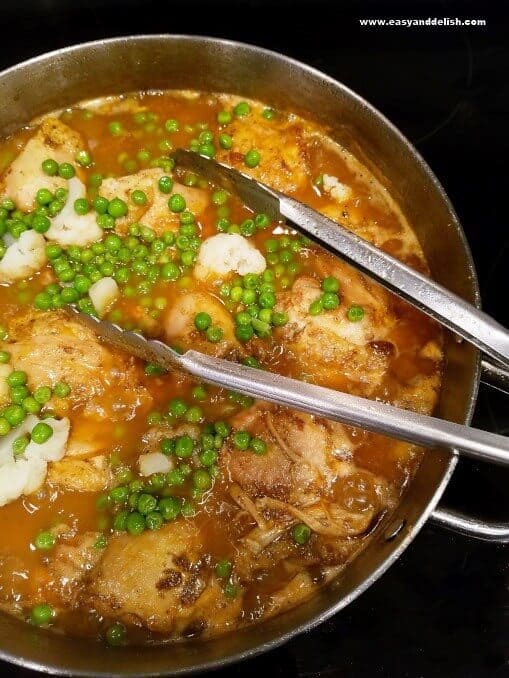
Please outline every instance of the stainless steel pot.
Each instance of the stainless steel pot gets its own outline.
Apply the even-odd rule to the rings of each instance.
[[[90,43],[53,52],[15,66],[0,74],[0,137],[12,133],[38,115],[75,103],[79,100],[136,90],[182,88],[229,92],[263,100],[277,107],[292,109],[329,127],[332,135],[346,146],[373,171],[400,205],[416,231],[436,280],[478,306],[480,301],[476,274],[467,242],[451,204],[433,173],[409,142],[382,115],[351,90],[314,69],[273,52],[233,42],[199,37],[158,35],[129,37]],[[429,517],[440,524],[477,537],[501,541],[509,540],[509,525],[487,524],[444,509],[434,510],[458,462],[455,452],[447,449],[427,453],[416,476],[399,507],[379,529],[367,548],[338,579],[303,605],[265,623],[209,642],[195,642],[158,647],[113,649],[87,641],[68,638],[37,630],[8,616],[0,615],[0,658],[53,674],[111,676],[177,675],[222,666],[270,649],[335,614],[370,586],[397,559]],[[447,366],[437,415],[461,423],[469,423],[474,408],[481,372],[479,352],[466,344],[447,338]]]

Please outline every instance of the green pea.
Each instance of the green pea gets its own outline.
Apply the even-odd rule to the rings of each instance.
[[[226,191],[222,190],[218,190],[218,191],[213,192],[211,198],[213,204],[217,206],[221,206],[225,204],[227,201],[229,197],[229,195]]]
[[[89,176],[88,181],[89,186],[96,189],[100,187],[102,183],[103,179],[103,178],[102,174],[97,173]]]
[[[56,176],[58,172],[59,166],[57,162],[53,159],[49,158],[42,162],[41,166],[44,173],[48,176]]]
[[[0,364],[4,364],[9,362],[10,360],[10,353],[6,351],[0,351]]]
[[[143,493],[139,496],[137,504],[137,509],[140,514],[145,515],[155,510],[157,503],[157,499],[150,494]]]
[[[92,163],[92,158],[90,154],[87,150],[79,150],[75,157],[75,161],[80,165],[83,167],[89,167]]]
[[[251,442],[251,438],[250,434],[246,431],[238,431],[234,434],[233,439],[234,445],[239,449],[243,450],[247,450]]]
[[[264,440],[257,437],[253,437],[250,442],[250,447],[253,452],[258,455],[264,455],[266,452],[266,444]]]
[[[84,215],[88,213],[90,209],[90,206],[88,200],[84,198],[79,198],[74,201],[74,211],[79,215]]]
[[[145,519],[139,512],[133,510],[128,516],[126,520],[126,530],[132,535],[139,535],[144,531],[146,526]]]
[[[191,406],[186,413],[185,418],[189,423],[198,423],[203,419],[203,414],[201,408],[197,406]]]
[[[212,483],[212,479],[209,473],[204,469],[199,469],[194,472],[193,477],[193,483],[194,487],[201,491],[205,491],[211,488]]]
[[[8,434],[9,433],[11,429],[11,425],[7,420],[5,417],[0,417],[0,436],[4,436]]]
[[[58,381],[53,389],[53,393],[59,398],[66,398],[71,391],[71,387],[63,381]]]
[[[50,203],[53,199],[53,195],[49,189],[42,188],[37,191],[36,196],[36,201],[38,205],[46,205]]]
[[[186,202],[184,197],[180,194],[175,193],[171,196],[168,202],[169,207],[172,212],[177,213],[184,211],[186,207]]]
[[[25,386],[15,386],[10,388],[10,399],[12,403],[18,404],[22,404],[23,401],[29,394],[28,388]]]
[[[50,439],[53,435],[53,431],[52,427],[44,422],[38,422],[34,427],[31,433],[31,437],[32,441],[38,444],[43,444]]]
[[[106,214],[108,210],[109,200],[102,196],[97,196],[93,202],[93,206],[96,212],[100,215]]]
[[[235,598],[238,594],[238,587],[234,584],[231,582],[227,582],[224,587],[223,591],[226,597],[231,599]]]
[[[276,112],[274,109],[270,108],[265,108],[262,112],[262,117],[267,120],[272,120],[276,116]]]
[[[208,467],[213,465],[217,461],[218,455],[215,449],[210,448],[203,451],[200,456],[200,460],[201,464]]]
[[[347,313],[347,317],[349,321],[354,322],[360,322],[363,318],[365,313],[363,307],[356,305],[349,307]]]
[[[139,206],[145,206],[148,200],[147,196],[144,191],[140,190],[134,190],[131,194],[131,199],[133,203]]]
[[[145,519],[147,528],[151,530],[156,530],[161,528],[163,524],[164,520],[161,514],[157,511],[152,511],[147,514]]]
[[[108,209],[108,214],[115,219],[123,217],[127,214],[128,210],[128,206],[122,199],[118,198],[114,198],[109,202]]]
[[[47,604],[38,604],[31,609],[30,616],[32,623],[38,626],[46,625],[50,623],[54,615],[54,612],[51,607]]]
[[[292,529],[292,536],[296,544],[301,545],[305,545],[309,540],[311,536],[311,530],[306,524],[302,523],[297,523]]]
[[[240,224],[240,233],[246,237],[253,236],[256,231],[256,227],[253,219],[247,219]]]
[[[114,503],[126,503],[129,497],[129,490],[125,485],[120,485],[110,490],[109,495],[111,499]]]
[[[264,292],[259,295],[258,304],[263,308],[270,309],[274,307],[276,303],[276,296],[271,292]]]
[[[323,307],[322,298],[320,297],[321,298],[317,299],[310,304],[309,309],[309,314],[312,315],[318,315],[323,311]]]
[[[222,328],[214,326],[210,326],[206,331],[206,337],[209,342],[214,343],[218,343],[223,338],[224,334]]]
[[[244,158],[244,162],[247,167],[251,168],[255,168],[260,162],[261,158],[261,154],[255,149],[251,149],[245,154]]]
[[[8,385],[12,387],[17,386],[24,386],[27,382],[27,375],[25,371],[15,370],[8,375],[6,379]]]
[[[108,126],[109,133],[113,136],[118,136],[122,134],[123,130],[123,128],[121,122],[117,121],[111,121]]]
[[[176,497],[165,497],[159,500],[158,509],[164,520],[169,521],[174,520],[180,515],[181,511],[182,503],[180,499]]]
[[[41,531],[36,537],[34,541],[35,547],[40,550],[51,550],[54,546],[56,542],[55,536],[49,531]]]
[[[46,246],[46,254],[50,260],[53,260],[59,257],[62,253],[62,248],[54,243],[51,243]]]
[[[289,321],[288,314],[285,312],[272,311],[271,321],[272,323],[275,327],[284,326]]]
[[[234,107],[233,112],[236,117],[243,117],[247,116],[251,112],[251,108],[249,104],[247,102],[243,101],[241,102],[240,102]]]
[[[58,170],[58,175],[62,178],[68,180],[72,179],[75,175],[75,170],[73,166],[69,163],[60,163]]]
[[[194,317],[194,322],[196,329],[202,332],[206,331],[210,327],[212,322],[212,318],[208,313],[204,312],[200,312]]]
[[[218,124],[223,125],[229,124],[232,120],[233,119],[232,115],[229,111],[223,110],[224,111],[219,111],[217,115],[217,120]]]
[[[29,440],[26,434],[15,439],[12,444],[12,450],[15,457],[22,455],[25,451],[29,443]]]
[[[221,579],[225,579],[229,577],[231,573],[232,569],[232,563],[224,558],[223,560],[219,560],[216,564],[215,569],[215,573],[217,577]]]
[[[174,453],[175,449],[175,440],[173,439],[167,438],[163,438],[160,442],[160,449],[162,453],[168,456]]]
[[[127,633],[125,626],[119,622],[115,622],[109,626],[106,631],[106,639],[107,643],[111,646],[119,646],[124,645]]]
[[[231,426],[225,422],[219,421],[214,423],[214,428],[215,432],[223,438],[225,438],[230,434],[231,430]]]
[[[127,528],[127,519],[130,513],[126,510],[123,510],[116,513],[113,519],[112,526],[114,530],[119,531],[125,531]]]
[[[145,111],[139,111],[134,114],[133,119],[136,125],[144,125],[147,121],[147,112]]]
[[[260,368],[260,364],[258,360],[255,357],[251,356],[247,356],[247,357],[243,359],[242,363],[246,366],[254,368]]]
[[[175,455],[180,458],[188,458],[192,455],[193,449],[193,439],[189,436],[185,435],[177,438],[175,444]]]
[[[270,238],[265,241],[265,249],[269,254],[277,252],[279,249],[279,244],[278,240],[271,238]]]
[[[339,298],[337,294],[333,292],[324,292],[321,297],[322,305],[324,310],[332,310],[336,309],[339,305]]]
[[[332,276],[330,276],[325,278],[322,282],[321,287],[324,292],[333,293],[338,293],[340,285],[338,279]]]
[[[28,397],[24,399],[22,405],[24,410],[29,414],[36,414],[41,410],[41,406],[32,396],[28,396]]]
[[[175,398],[170,401],[168,410],[170,414],[176,418],[182,417],[186,412],[188,408],[187,404],[183,400],[178,398]]]
[[[231,135],[225,133],[221,133],[218,138],[219,144],[222,148],[226,150],[230,150],[232,148],[233,144],[233,139]]]

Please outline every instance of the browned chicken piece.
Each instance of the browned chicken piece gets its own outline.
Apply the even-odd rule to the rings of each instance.
[[[179,194],[183,196],[186,202],[186,208],[197,217],[204,211],[208,203],[207,193],[202,189],[185,186],[175,182],[171,194],[166,194],[161,192],[158,187],[158,181],[165,174],[160,168],[144,169],[132,175],[108,178],[103,181],[100,190],[101,195],[110,200],[114,198],[121,198],[127,203],[129,211],[125,217],[116,220],[116,230],[121,233],[126,232],[126,226],[132,223],[139,222],[151,228],[159,235],[165,231],[178,229],[179,224],[179,215],[169,210],[168,201],[172,194]],[[143,190],[148,198],[146,205],[142,206],[135,205],[131,199],[131,195],[134,190]]]
[[[85,492],[98,492],[106,489],[111,482],[112,478],[111,466],[108,461],[106,455],[99,455],[88,459],[82,459],[72,456],[67,456],[57,462],[54,462],[49,465],[46,481],[53,485],[57,485],[67,490]]]
[[[299,377],[368,397],[381,384],[395,350],[394,345],[386,340],[387,333],[396,320],[390,309],[389,300],[360,274],[352,269],[342,270],[338,267],[334,270],[341,283],[340,293],[341,303],[336,310],[322,312],[318,315],[311,315],[308,308],[322,294],[319,281],[306,275],[298,278],[291,289],[280,296],[277,309],[288,314],[289,322],[275,334],[293,355]],[[360,322],[348,321],[347,312],[350,305],[362,305],[364,316]]]
[[[100,532],[85,532],[71,539],[57,544],[51,553],[48,560],[48,568],[53,576],[53,582],[52,587],[62,600],[64,604],[76,602],[80,592],[80,585],[84,577],[92,570],[103,554],[103,549],[97,546],[97,542]]]
[[[309,180],[307,150],[304,127],[301,122],[291,117],[277,122],[265,120],[261,115],[261,110],[259,107],[248,116],[235,118],[226,130],[233,138],[233,150],[218,150],[217,159],[243,172],[251,175],[256,179],[285,193],[293,193]],[[247,168],[244,159],[245,154],[255,148],[261,155],[260,163],[254,168]]]
[[[266,512],[290,516],[293,520],[307,523],[314,531],[327,536],[344,537],[364,533],[378,515],[395,501],[394,491],[384,478],[358,468],[355,463],[355,446],[344,426],[316,417],[279,408],[268,408],[257,404],[249,413],[243,413],[233,420],[233,425],[263,439],[267,445],[266,453],[259,456],[249,451],[243,452],[230,446],[223,450],[220,463],[226,477],[238,486],[231,487],[232,497],[242,508],[253,516],[262,533],[254,539],[264,546],[266,532],[269,536],[279,521],[273,517],[269,519]],[[365,500],[354,505],[348,502],[352,494],[351,487]],[[269,541],[278,536],[276,531]]]
[[[42,385],[54,386],[58,382],[66,382],[71,388],[69,399],[74,405],[88,402],[91,408],[102,417],[110,416],[112,410],[119,412],[119,408],[130,417],[142,402],[150,398],[144,386],[140,383],[137,369],[131,357],[101,344],[93,332],[79,323],[72,320],[62,311],[41,312],[31,309],[12,318],[9,323],[9,340],[8,349],[12,357],[12,363],[15,368],[27,372],[30,389]],[[122,403],[111,397],[121,390]]]
[[[44,173],[41,166],[43,161],[49,158],[53,159],[60,163],[65,162],[74,162],[75,155],[83,146],[81,136],[76,132],[56,118],[48,117],[43,120],[38,130],[11,164],[0,181],[0,196],[12,198],[19,209],[30,211],[34,206],[37,189],[46,188],[53,192],[60,187],[66,187],[67,181],[57,176],[50,177]]]
[[[120,536],[111,540],[99,564],[88,576],[82,599],[107,618],[115,618],[127,624],[141,624],[151,630],[166,634],[207,635],[217,629],[226,629],[232,626],[240,611],[240,599],[227,599],[215,578],[208,563],[202,557],[202,538],[196,525],[188,520],[181,519],[153,532],[148,531],[138,536]]]

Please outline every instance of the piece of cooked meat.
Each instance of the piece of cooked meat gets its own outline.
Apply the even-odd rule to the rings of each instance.
[[[65,162],[74,162],[75,155],[83,146],[81,135],[54,117],[48,117],[43,120],[38,130],[8,168],[0,182],[0,196],[12,198],[18,208],[28,212],[34,208],[36,191],[41,188],[46,188],[53,192],[58,188],[67,186],[66,180],[56,176],[49,176],[44,173],[41,166],[43,161],[49,158],[53,159],[60,163]]]
[[[148,531],[138,536],[121,535],[111,540],[99,564],[88,575],[81,601],[92,606],[101,614],[108,618],[114,618],[128,624],[141,624],[151,630],[166,634],[189,633],[185,630],[197,624],[205,635],[216,627],[223,629],[232,625],[239,612],[240,601],[226,598],[206,563],[201,560],[202,542],[199,529],[189,520],[181,519],[152,532]]]
[[[58,382],[65,382],[72,388],[68,398],[74,405],[89,402],[91,408],[103,417],[108,416],[110,409],[129,411],[139,406],[140,402],[149,399],[149,394],[141,383],[132,357],[101,344],[93,332],[79,323],[71,319],[62,311],[40,312],[32,308],[11,318],[8,326],[10,342],[8,346],[14,368],[27,372],[29,385],[32,389],[42,385],[54,386]],[[122,403],[111,402],[111,395],[117,390],[122,393]],[[109,407],[100,397],[104,395],[108,397]]]
[[[296,280],[292,288],[279,296],[277,309],[288,314],[289,321],[285,326],[277,330],[276,335],[293,355],[297,367],[303,377],[330,387],[334,386],[360,395],[369,396],[382,382],[396,347],[385,338],[396,319],[390,309],[389,297],[385,295],[359,273],[345,268],[335,269],[341,285],[340,290],[341,303],[337,309],[314,315],[309,314],[309,306],[322,294],[319,281],[309,276],[302,276]],[[350,305],[362,305],[365,317],[359,322],[350,322],[347,317],[347,311]]]
[[[48,561],[48,568],[53,577],[52,588],[64,603],[74,603],[80,594],[80,585],[84,577],[100,559],[104,550],[96,546],[97,540],[100,535],[100,532],[85,532],[69,540],[58,543],[50,554]]]
[[[235,428],[249,431],[251,435],[261,437],[267,444],[266,454],[259,456],[250,452],[241,452],[231,446],[223,451],[221,462],[231,480],[239,485],[252,497],[268,496],[298,502],[303,500],[307,502],[330,491],[334,481],[350,472],[354,467],[351,461],[354,445],[342,425],[314,416],[289,410],[285,408],[256,405],[231,419]]]
[[[303,123],[295,118],[267,121],[261,115],[262,107],[253,105],[252,113],[245,117],[236,117],[225,129],[233,138],[233,148],[229,150],[218,149],[217,158],[220,162],[224,162],[268,185],[285,193],[293,193],[309,180],[307,148]],[[247,168],[244,159],[245,153],[255,148],[260,153],[261,159],[259,165],[254,168]]]
[[[141,170],[137,173],[120,177],[107,178],[101,183],[100,194],[110,200],[114,198],[122,198],[127,204],[129,209],[128,214],[124,217],[117,219],[115,228],[119,232],[125,232],[127,225],[138,221],[151,228],[158,234],[168,230],[177,230],[179,223],[179,215],[171,211],[168,206],[168,201],[172,194],[179,194],[183,196],[186,202],[186,208],[198,217],[206,207],[208,202],[207,193],[202,189],[185,186],[175,182],[170,194],[162,193],[158,187],[158,180],[166,174],[159,168]],[[143,190],[148,198],[146,205],[142,206],[135,205],[131,199],[131,195],[134,190]]]
[[[85,492],[96,492],[104,490],[108,487],[112,479],[112,474],[111,467],[105,455],[99,455],[88,459],[81,459],[74,456],[67,456],[59,461],[50,464],[48,470],[46,481],[53,485],[57,485],[67,490]]]

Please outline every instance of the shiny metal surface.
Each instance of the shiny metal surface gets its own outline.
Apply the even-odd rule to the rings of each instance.
[[[413,269],[335,222],[299,201],[270,188],[251,178],[214,160],[189,151],[179,149],[173,155],[177,164],[191,169],[241,197],[243,201],[255,211],[267,213],[272,219],[288,221],[299,231],[335,255],[341,256],[399,296],[403,298],[505,366],[509,367],[509,331],[489,316],[446,288]]]
[[[202,381],[248,395],[258,399],[289,407],[394,438],[432,448],[439,445],[453,448],[471,458],[509,466],[509,438],[463,425],[395,407],[384,403],[356,396],[293,379],[267,371],[253,368],[191,350],[181,354],[159,341],[146,339],[140,334],[130,331],[124,331],[117,325],[80,312],[74,309],[70,309],[74,317],[91,329],[104,341],[168,370],[184,371]]]
[[[495,523],[471,517],[463,513],[457,511],[439,508],[433,512],[430,518],[431,522],[439,526],[461,534],[485,541],[497,543],[509,543],[509,525],[503,522]]]
[[[261,99],[276,107],[293,110],[327,126],[331,134],[369,168],[398,203],[417,234],[430,265],[434,279],[469,302],[479,306],[479,291],[471,256],[456,215],[437,179],[415,149],[381,114],[345,86],[307,66],[267,50],[228,41],[198,37],[154,35],[100,41],[53,52],[14,67],[0,74],[0,136],[10,134],[34,117],[87,98],[145,89],[189,88],[228,92]],[[0,615],[0,658],[52,674],[99,676],[162,676],[177,675],[215,668],[269,650],[319,623],[341,610],[376,581],[407,547],[436,506],[454,470],[458,456],[449,450],[441,449],[425,455],[411,486],[394,512],[377,530],[371,542],[339,578],[301,606],[265,623],[206,643],[193,642],[162,647],[113,649],[82,640],[45,633],[6,615]],[[479,353],[471,345],[446,337],[447,362],[437,416],[460,423],[469,423],[474,408],[479,380]],[[385,539],[387,522],[406,525],[393,538]]]

